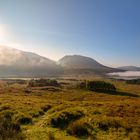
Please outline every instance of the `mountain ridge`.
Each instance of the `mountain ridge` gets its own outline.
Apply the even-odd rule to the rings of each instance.
[[[120,69],[130,71],[140,71],[140,67],[134,66],[123,66],[121,67],[117,67]]]
[[[0,54],[3,54],[1,55],[0,56],[0,76],[2,77],[6,77],[7,75],[11,77],[17,76],[22,77],[34,77],[38,76],[42,77],[45,76],[60,75],[64,72],[63,71],[61,67],[62,66],[56,65],[56,62],[52,60],[34,53],[32,52],[27,52],[12,48],[2,46],[4,47],[0,47]]]
[[[58,61],[59,64],[63,67],[64,67],[64,71],[70,72],[71,71],[75,71],[75,73],[77,69],[78,71],[78,72],[87,74],[90,73],[105,73],[114,72],[123,71],[121,70],[120,70],[113,68],[105,66],[102,64],[101,64],[92,58],[86,56],[76,55],[67,55],[65,56]]]
[[[59,76],[63,75],[76,74],[76,75],[81,74],[103,74],[111,72],[114,72],[123,71],[121,70],[105,66],[102,64],[101,64],[92,58],[80,55],[67,55],[62,58],[58,61],[57,62],[45,57],[32,52],[27,52],[20,50],[8,47],[2,46],[0,46],[0,77],[36,77],[55,76]]]

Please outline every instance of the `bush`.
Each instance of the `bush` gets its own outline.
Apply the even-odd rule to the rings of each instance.
[[[38,87],[51,86],[56,86],[56,87],[60,86],[58,82],[56,80],[46,79],[41,79],[35,80],[33,79],[29,81],[28,86],[31,87]]]
[[[70,124],[69,125],[66,130],[70,135],[74,135],[78,137],[88,137],[90,136],[94,138],[95,137],[96,137],[99,132],[103,132],[104,133],[109,134],[109,133],[112,128],[115,132],[117,131],[121,128],[126,129],[124,128],[123,127],[120,122],[120,118],[107,117],[103,117],[91,116],[92,117],[86,116],[86,117],[82,117],[81,119],[75,121]]]
[[[33,117],[35,118],[40,116],[44,115],[44,114],[43,110],[38,110],[40,111],[31,111],[29,114]]]
[[[3,140],[9,140],[7,139],[12,140],[24,140],[25,139],[22,133],[21,134],[21,129],[19,124],[15,123],[12,122],[11,118],[7,118],[1,117],[0,120],[0,139]]]
[[[112,84],[107,82],[101,81],[86,81],[79,84],[79,86],[80,89],[86,89],[91,91],[108,92],[116,91],[116,87]]]
[[[68,110],[64,110],[60,112],[56,113],[53,114],[50,119],[50,124],[54,127],[61,128],[62,129],[68,126],[71,122],[76,120],[80,118],[84,115],[82,111],[78,110],[66,109]]]
[[[32,119],[29,115],[25,115],[21,113],[17,114],[15,117],[15,121],[18,123],[23,125],[30,124],[32,123]]]
[[[140,79],[135,79],[131,80],[127,80],[126,83],[129,84],[133,84],[136,85],[134,84],[139,85],[140,83]]]
[[[78,120],[74,122],[69,125],[67,129],[67,133],[71,134],[69,135],[74,135],[79,137],[83,136],[87,137],[89,134],[89,130],[88,130],[90,126],[88,125],[90,124],[86,124],[88,123],[81,121],[83,120]]]
[[[99,122],[98,123],[98,128],[104,131],[107,131],[111,128],[116,128],[117,129],[122,126],[120,124],[117,120],[113,119],[105,119],[107,120],[102,120]]]
[[[46,112],[53,107],[51,105],[47,105],[40,108],[45,112]]]

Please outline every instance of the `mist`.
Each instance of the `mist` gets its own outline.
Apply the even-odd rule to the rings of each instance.
[[[127,77],[140,77],[140,71],[128,71],[124,72],[118,72],[110,73],[107,75],[114,76]]]
[[[16,62],[21,56],[21,51],[20,51],[16,49],[4,46],[0,46],[0,65],[10,65]]]

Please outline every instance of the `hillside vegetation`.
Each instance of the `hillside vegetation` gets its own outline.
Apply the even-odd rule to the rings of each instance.
[[[84,83],[84,81],[73,79],[44,80],[37,80],[27,81],[21,84],[20,82],[11,84],[7,83],[7,81],[0,81],[0,139],[3,140],[71,140],[140,140],[140,89],[139,85],[134,85],[128,84],[124,81],[120,81],[105,79],[101,79],[97,81],[92,80],[88,81],[87,86],[89,88],[83,89],[78,87],[79,84]],[[108,87],[111,92],[105,92]],[[39,84],[43,82],[42,81],[47,83],[45,85]],[[98,87],[107,87],[103,90]],[[30,84],[34,83],[32,87]]]

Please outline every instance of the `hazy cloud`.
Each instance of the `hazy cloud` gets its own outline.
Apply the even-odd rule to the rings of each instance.
[[[140,75],[140,71],[128,71],[124,72],[116,72],[108,74],[111,76],[115,76],[126,77],[139,77]]]
[[[0,46],[0,65],[9,65],[16,62],[21,56],[21,51],[11,48],[3,46]]]

